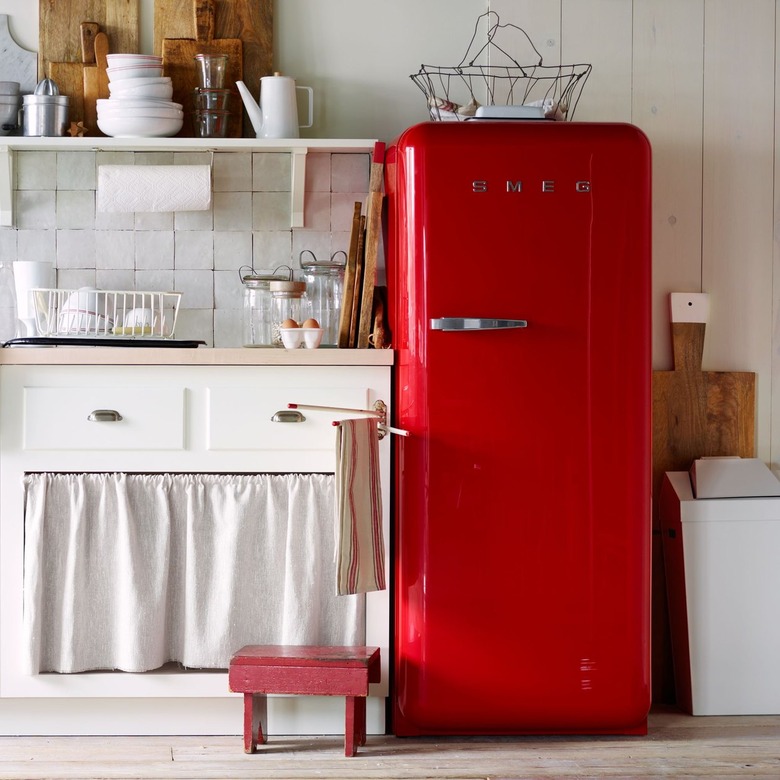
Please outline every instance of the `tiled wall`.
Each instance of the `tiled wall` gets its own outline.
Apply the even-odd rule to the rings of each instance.
[[[205,340],[210,347],[241,346],[243,291],[238,269],[247,264],[263,270],[285,264],[298,268],[300,252],[310,249],[320,261],[348,247],[354,202],[366,199],[370,159],[368,154],[310,152],[307,156],[304,228],[290,229],[290,155],[285,153],[229,152],[203,153],[69,151],[65,152],[21,151],[15,157],[15,227],[0,229],[0,256],[6,260],[43,260],[55,263],[58,288],[94,286],[100,289],[175,290],[183,293],[175,337]],[[169,164],[213,164],[213,203],[208,211],[153,213],[98,213],[95,209],[97,170],[101,164],[167,165]]]

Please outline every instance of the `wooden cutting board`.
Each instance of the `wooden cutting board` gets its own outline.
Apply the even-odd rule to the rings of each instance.
[[[88,40],[82,34],[82,57],[85,63],[83,74],[84,116],[84,125],[87,132],[92,135],[102,135],[97,126],[97,111],[96,102],[98,98],[98,73],[96,49],[96,41],[100,36],[104,36],[98,28],[91,42],[91,54]],[[106,38],[106,49],[107,47],[107,36]]]
[[[373,152],[366,209],[366,223],[365,252],[357,340],[356,347],[362,349],[369,348],[369,338],[373,323],[373,305],[377,268],[383,204],[382,181],[384,164],[385,146],[384,142],[376,142]]]
[[[104,135],[97,125],[97,100],[110,98],[110,93],[108,88],[107,57],[109,51],[108,36],[103,32],[98,30],[92,42],[92,58],[95,64],[85,66],[83,73],[84,107],[84,125],[89,134],[100,136]],[[85,50],[85,59],[90,56],[88,50]]]
[[[704,456],[733,455],[744,457],[755,457],[755,374],[750,372],[702,371],[701,364],[706,323],[672,322],[674,371],[655,371],[653,375],[653,444],[654,496],[658,493],[664,471],[688,470],[694,459]]]
[[[674,363],[674,371],[653,371],[653,532],[652,555],[652,663],[653,697],[654,702],[673,704],[675,700],[673,666],[668,611],[666,580],[658,506],[661,482],[666,471],[687,471],[697,457],[723,455],[747,457],[755,457],[755,373],[701,370],[706,324],[702,322],[671,322]]]
[[[111,50],[116,52],[137,53],[139,42],[139,0],[39,0],[39,30],[38,77],[43,78],[48,72],[48,63],[53,62],[82,62],[80,24],[88,20],[97,23],[108,36]]]
[[[355,347],[351,337],[354,330],[352,313],[355,299],[356,281],[358,269],[358,250],[359,252],[362,214],[362,205],[359,201],[354,203],[352,225],[343,286],[342,303],[340,317],[338,348],[350,348]]]
[[[91,22],[82,22],[80,26],[81,57],[79,62],[49,62],[47,76],[57,84],[60,94],[69,96],[69,122],[74,123],[85,122],[84,82],[85,67],[95,63],[94,40],[99,30],[98,24]]]
[[[194,0],[190,6],[195,28],[195,38],[164,38],[162,44],[162,51],[164,74],[171,78],[173,87],[173,100],[184,105],[185,114],[189,115],[192,109],[192,92],[200,84],[196,67],[195,56],[199,54],[224,54],[228,56],[224,88],[233,88],[236,81],[242,80],[242,43],[240,39],[219,39],[214,37],[216,0]],[[227,133],[228,137],[238,137],[242,135],[241,114],[235,101]],[[193,131],[191,122],[185,122],[179,136],[193,136]]]
[[[240,39],[242,43],[242,78],[255,99],[259,100],[259,89],[260,77],[273,74],[273,3],[269,0],[216,0],[214,36],[218,39]],[[162,51],[162,43],[165,38],[195,38],[195,25],[193,15],[189,10],[188,4],[179,0],[155,0],[154,13],[154,52],[159,55]],[[250,121],[246,121],[242,124],[244,135],[255,137]],[[232,108],[238,113],[243,113],[240,100],[236,94]]]

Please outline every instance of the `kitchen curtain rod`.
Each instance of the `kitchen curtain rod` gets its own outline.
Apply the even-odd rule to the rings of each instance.
[[[380,400],[376,402],[374,409],[366,409],[304,404],[288,403],[288,409],[300,409],[322,411],[330,411],[351,414],[355,413],[367,415],[378,418],[380,433],[390,433],[402,436],[411,436],[410,432],[403,429],[393,427],[386,424],[387,414],[387,408],[384,402]],[[340,421],[332,421],[334,426],[340,425]]]

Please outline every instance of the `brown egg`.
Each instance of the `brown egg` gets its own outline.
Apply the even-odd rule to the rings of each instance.
[[[298,323],[293,319],[289,318],[284,320],[281,324],[281,328],[296,328],[300,327]]]
[[[304,328],[319,328],[320,326],[317,320],[313,318],[308,318],[310,319],[305,320],[302,326]]]

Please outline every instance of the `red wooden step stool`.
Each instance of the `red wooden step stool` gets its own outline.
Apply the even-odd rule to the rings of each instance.
[[[267,694],[325,695],[346,696],[345,756],[355,756],[358,745],[366,745],[366,700],[370,683],[378,683],[381,679],[380,652],[378,647],[346,646],[247,645],[238,650],[231,659],[229,670],[229,689],[244,694],[244,748],[246,753],[254,753],[258,743],[262,744],[267,742]]]

